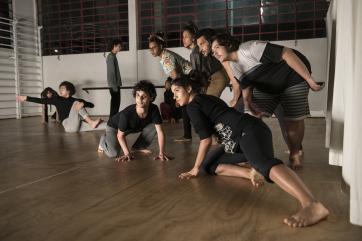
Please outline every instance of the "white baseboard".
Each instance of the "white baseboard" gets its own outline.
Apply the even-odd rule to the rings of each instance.
[[[321,117],[325,117],[325,113],[322,109],[321,111],[310,111],[311,117],[315,117],[320,118]]]

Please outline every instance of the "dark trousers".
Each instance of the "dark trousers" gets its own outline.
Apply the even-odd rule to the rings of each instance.
[[[206,155],[202,163],[202,170],[207,173],[211,175],[216,175],[215,171],[218,165],[221,164],[236,164],[244,162],[247,162],[246,158],[243,153],[239,152],[233,153],[226,153],[224,150],[224,146],[222,145],[223,146],[219,146],[214,149],[210,150]]]
[[[184,138],[192,138],[191,129],[191,122],[187,112],[186,106],[181,107],[182,109],[183,129],[184,127]]]
[[[121,93],[119,87],[117,92],[112,89],[109,90],[111,95],[110,112],[110,116],[108,117],[111,117],[119,112],[121,96]]]
[[[274,157],[272,138],[271,132],[267,125],[260,120],[255,124],[244,129],[238,142],[239,146],[238,150],[234,153],[225,153],[223,146],[210,151],[205,158],[202,165],[202,169],[208,174],[215,175],[215,170],[219,164],[234,164],[248,161],[250,165],[263,175],[267,181],[272,182],[269,177],[269,174],[272,167],[283,163],[282,161]]]

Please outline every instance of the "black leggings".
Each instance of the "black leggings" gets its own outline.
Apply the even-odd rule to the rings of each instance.
[[[234,164],[248,161],[250,165],[263,175],[268,182],[272,182],[269,177],[269,174],[272,167],[283,163],[282,161],[274,157],[273,145],[272,140],[272,135],[270,130],[265,123],[260,120],[258,120],[255,124],[246,128],[242,132],[238,142],[239,147],[237,152],[233,153],[234,154],[224,152],[223,147],[219,147],[209,152],[206,156],[203,162],[203,168],[205,172],[215,176],[216,167],[220,164]]]
[[[233,153],[234,154],[228,153],[227,154],[224,150],[224,146],[222,145],[223,146],[219,146],[214,149],[213,149],[207,153],[204,160],[202,164],[202,169],[207,173],[210,175],[216,175],[215,171],[218,165],[221,164],[235,164],[244,162],[248,162],[247,161],[243,153],[239,152]]]

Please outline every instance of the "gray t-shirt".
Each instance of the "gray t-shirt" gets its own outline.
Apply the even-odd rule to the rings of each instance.
[[[111,52],[110,52],[107,57],[106,59],[107,69],[107,80],[108,86],[114,90],[114,91],[118,91],[118,87],[121,86],[122,86],[122,84],[119,67],[118,62],[116,55]]]

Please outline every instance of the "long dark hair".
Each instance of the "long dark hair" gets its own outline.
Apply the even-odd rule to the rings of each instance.
[[[41,93],[41,95],[40,93],[41,98],[48,98],[47,95],[49,91],[52,95],[52,97],[54,97],[58,96],[58,94],[55,90],[50,87],[46,87]]]
[[[171,85],[179,86],[185,88],[190,87],[192,88],[192,92],[196,94],[204,93],[205,88],[208,86],[208,81],[204,74],[203,75],[200,71],[193,70],[187,75],[183,75],[178,78],[174,79],[171,83]]]
[[[229,34],[219,34],[215,36],[214,36],[212,40],[212,42],[217,41],[220,46],[224,46],[225,47],[227,52],[229,53],[237,51],[241,42],[236,38],[232,36]]]

